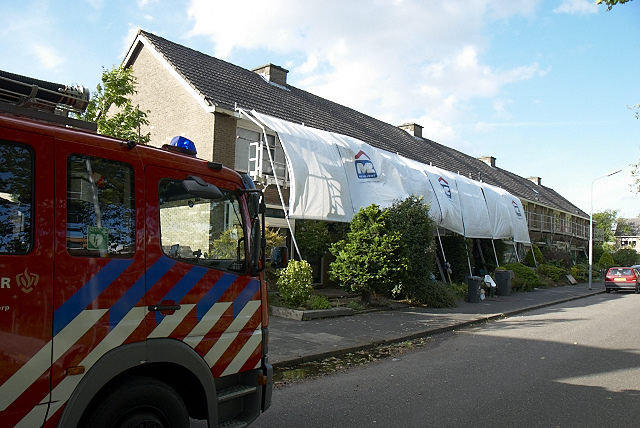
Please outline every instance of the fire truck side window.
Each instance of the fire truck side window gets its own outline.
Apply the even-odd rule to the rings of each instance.
[[[0,254],[26,254],[32,249],[33,226],[32,222],[33,214],[33,154],[27,146],[0,141]]]
[[[163,251],[167,256],[183,261],[212,268],[236,272],[246,272],[245,241],[242,217],[239,201],[234,193],[220,188],[225,199],[220,200],[203,200],[188,193],[183,189],[180,180],[162,179],[159,184],[159,195],[161,242]]]
[[[71,255],[95,257],[127,258],[132,257],[135,251],[135,216],[134,193],[134,175],[132,167],[128,164],[112,160],[84,155],[75,154],[68,157],[67,168],[67,249]]]

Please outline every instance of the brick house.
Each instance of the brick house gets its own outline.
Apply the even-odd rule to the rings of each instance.
[[[531,240],[540,246],[545,245],[584,254],[589,245],[589,215],[550,188],[543,185],[540,177],[524,178],[500,168],[493,156],[475,158],[423,137],[421,125],[411,123],[395,126],[287,84],[287,70],[272,64],[248,70],[167,40],[145,31],[139,31],[123,63],[127,67],[131,67],[137,80],[137,93],[133,98],[133,105],[138,104],[142,110],[149,110],[150,127],[141,131],[151,133],[152,145],[168,144],[175,135],[182,135],[197,143],[199,157],[209,159],[244,172],[255,169],[255,154],[250,143],[263,139],[260,128],[241,114],[237,109],[252,110],[287,121],[354,137],[380,149],[500,187],[521,199],[527,218]],[[282,207],[275,186],[267,186],[266,193],[270,216],[268,221],[271,226],[287,228]],[[264,147],[269,147],[282,172],[286,171],[284,156],[275,135],[269,135]],[[289,201],[285,182],[283,196],[285,204]],[[267,164],[262,171],[268,178],[270,168]]]

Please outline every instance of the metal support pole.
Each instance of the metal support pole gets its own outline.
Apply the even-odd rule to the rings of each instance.
[[[602,178],[608,177],[612,175],[617,174],[623,170],[618,170],[594,179],[591,184],[591,199],[590,216],[589,239],[589,290],[592,290],[592,274],[593,252],[593,189],[595,181]]]

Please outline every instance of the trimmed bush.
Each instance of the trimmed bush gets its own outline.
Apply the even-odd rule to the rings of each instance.
[[[312,269],[308,262],[304,260],[300,261],[295,260],[291,260],[286,268],[278,274],[277,286],[281,297],[286,303],[297,306],[303,305],[311,296],[312,286]]]
[[[532,246],[533,254],[530,248],[527,253],[523,262],[525,266],[533,267],[537,266],[533,259],[534,255],[538,265],[544,263],[544,258],[541,251],[537,245],[533,244]]]
[[[445,283],[433,280],[426,279],[426,280],[421,281],[412,288],[413,292],[410,301],[436,308],[443,308],[456,307],[457,296],[453,289],[451,288]]]
[[[512,291],[529,291],[540,286],[540,280],[537,274],[530,268],[521,263],[510,263],[497,268],[504,270],[512,270],[514,273],[514,278],[512,286]]]
[[[604,251],[599,259],[598,264],[599,269],[607,269],[610,267],[614,266],[616,263],[613,257],[610,253],[605,251],[605,253]]]
[[[571,275],[579,282],[588,282],[589,268],[588,264],[577,264],[571,268]],[[597,271],[593,270],[593,274],[594,276],[598,274]]]
[[[312,295],[308,300],[306,305],[312,309],[330,309],[331,305],[327,297],[323,295]]]
[[[537,271],[538,274],[546,277],[552,280],[553,282],[558,283],[562,282],[565,278],[567,271],[565,268],[552,265],[548,264],[542,264],[538,266]]]

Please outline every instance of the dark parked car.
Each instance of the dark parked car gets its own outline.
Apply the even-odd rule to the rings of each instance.
[[[640,294],[640,271],[635,267],[612,267],[606,272],[605,281],[606,292],[608,293],[614,290],[633,290],[636,294]]]

